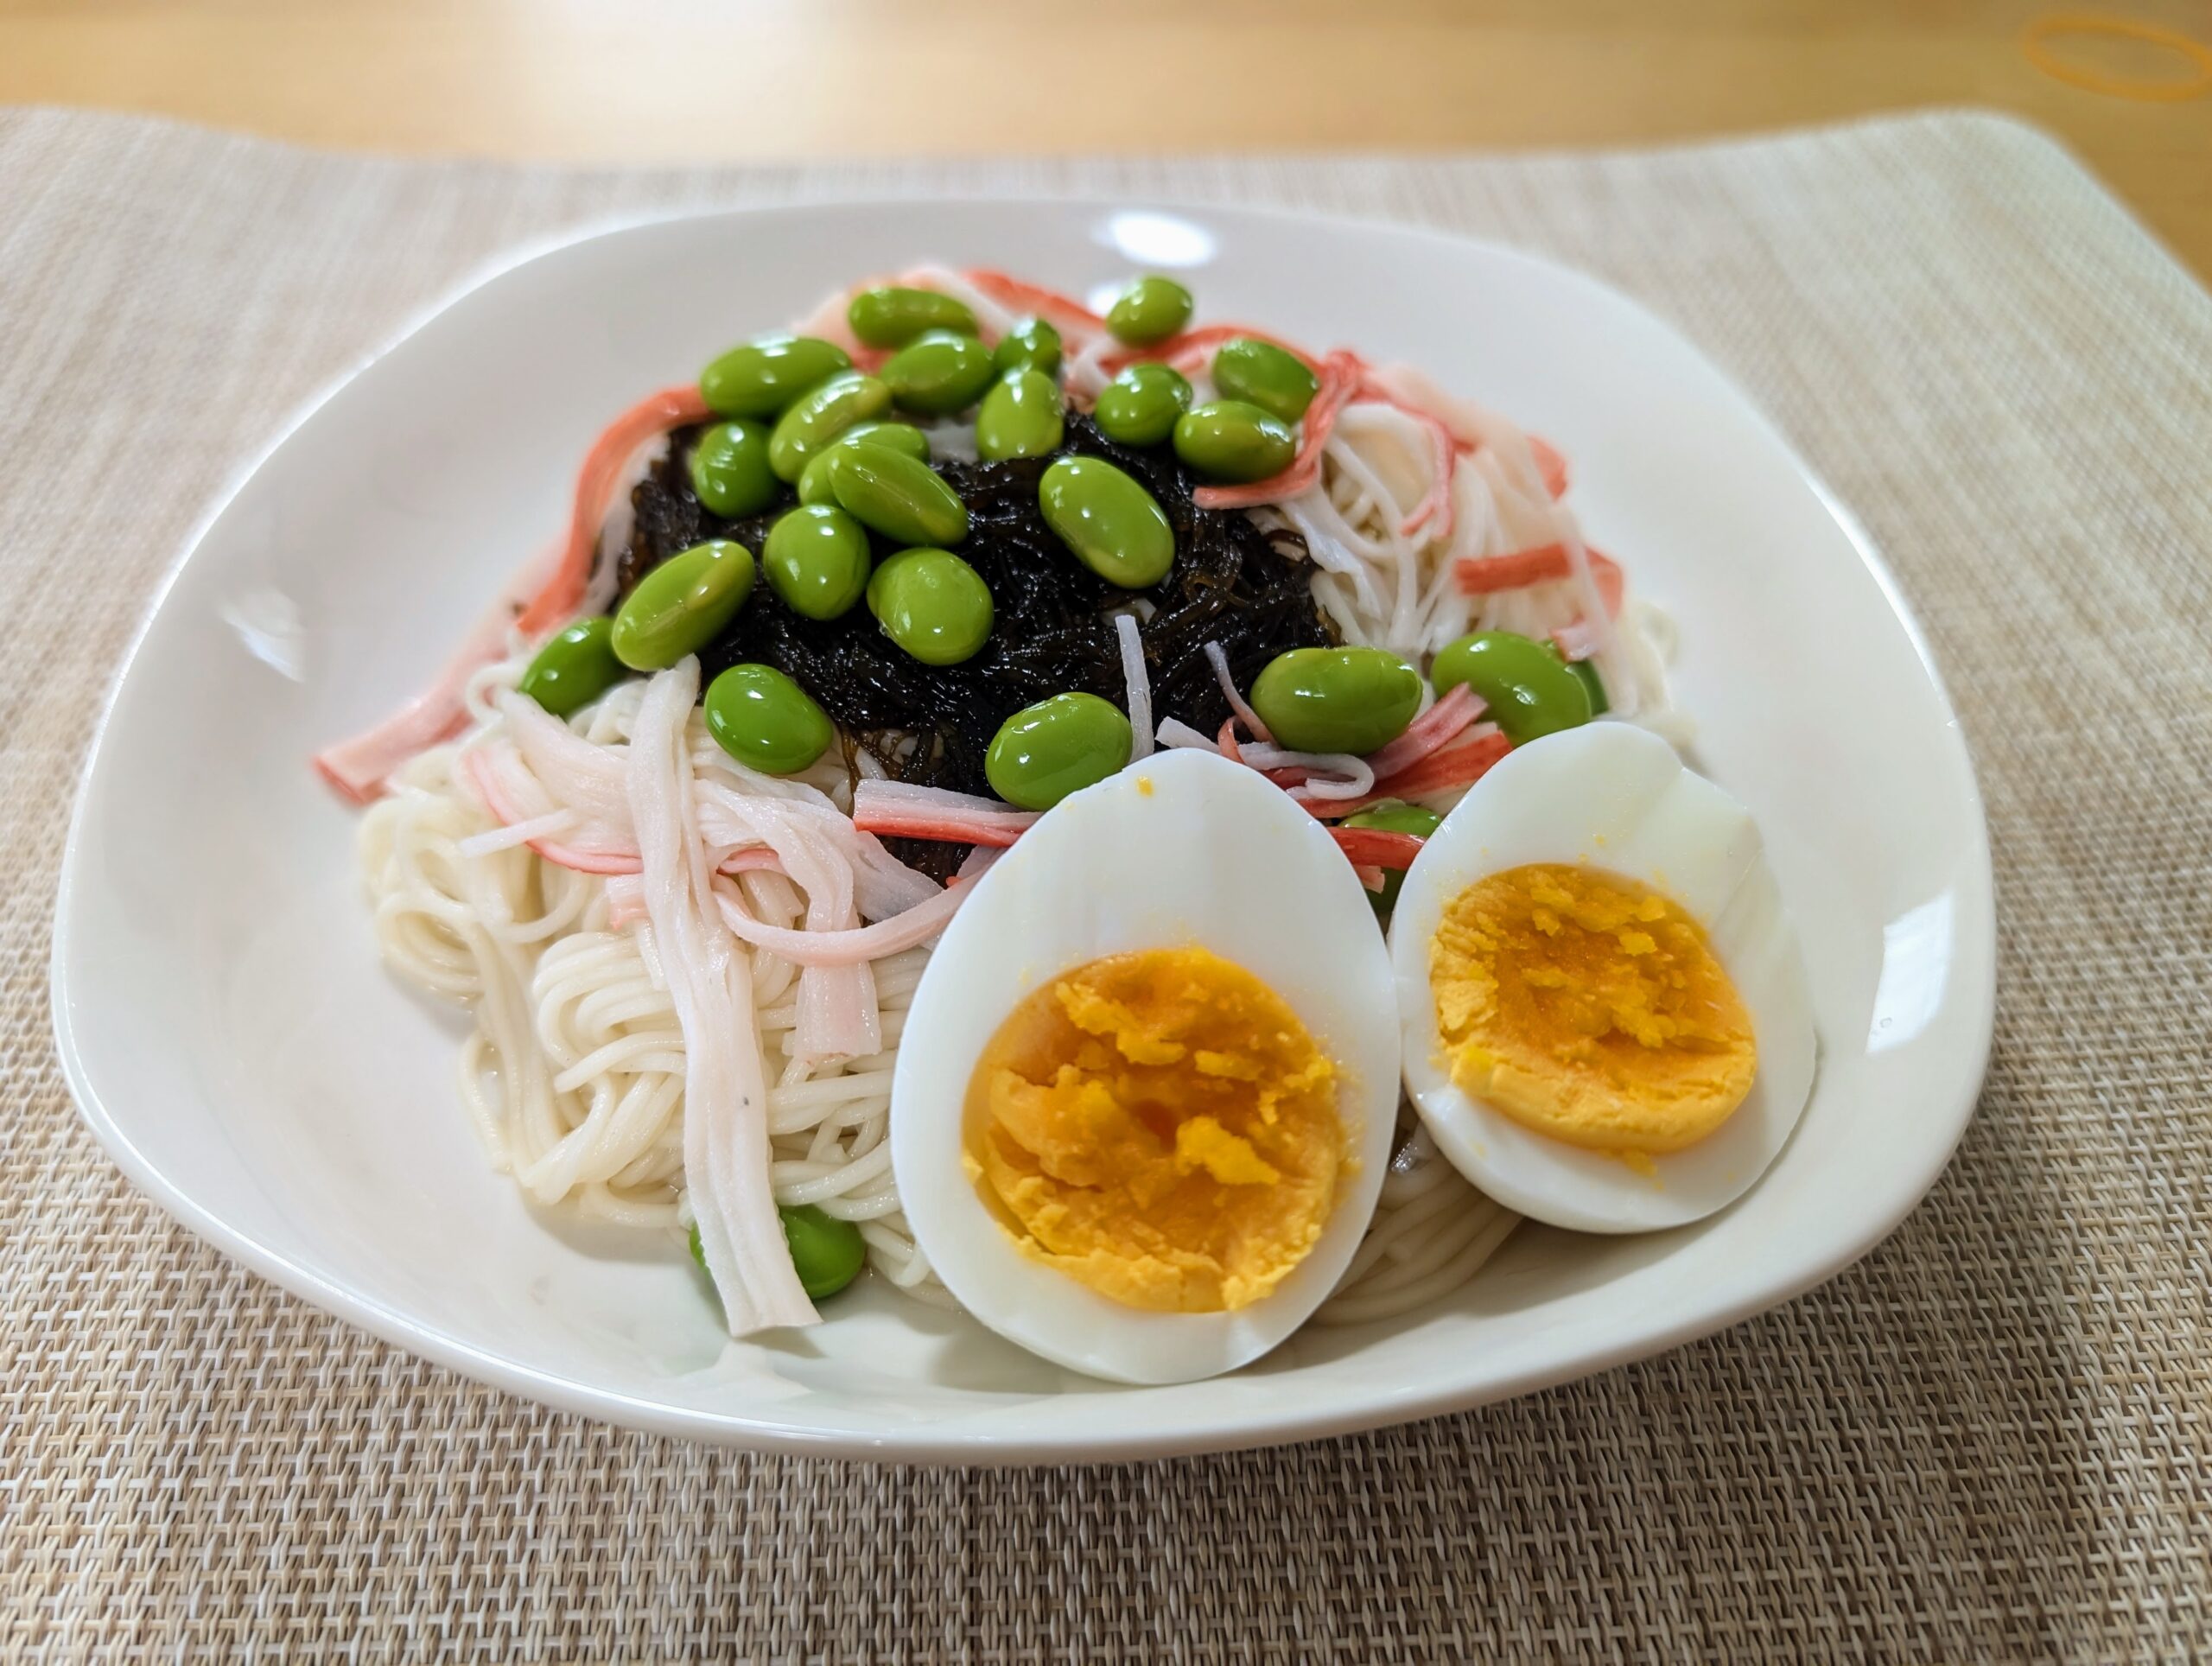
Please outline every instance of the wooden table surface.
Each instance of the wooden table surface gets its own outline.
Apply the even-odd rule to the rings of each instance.
[[[86,105],[158,112],[325,145],[614,162],[906,151],[969,152],[1615,145],[1777,127],[1933,104],[1990,106],[2033,120],[2069,143],[2199,275],[2212,274],[2212,95],[2165,103],[2109,96],[2062,83],[2029,61],[2022,33],[2054,8],[2037,0],[0,0],[0,101]],[[2066,49],[2095,68],[2170,80],[2196,73],[2187,57],[2125,42],[2076,41]],[[2212,41],[2212,9],[2202,0],[2107,0],[2102,11]]]

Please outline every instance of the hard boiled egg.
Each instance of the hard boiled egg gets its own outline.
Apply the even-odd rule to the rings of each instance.
[[[1751,815],[1725,792],[1687,769],[1665,740],[1625,723],[1600,722],[1519,747],[1481,779],[1443,821],[1408,870],[1393,918],[1389,940],[1403,1027],[1407,1089],[1439,1147],[1472,1183],[1516,1212],[1575,1230],[1616,1234],[1675,1226],[1716,1211],[1749,1188],[1781,1150],[1808,1097],[1816,1054],[1808,982],[1799,944]]]
[[[960,1303],[1000,1335],[1073,1370],[1132,1383],[1181,1383],[1236,1368],[1269,1351],[1299,1326],[1338,1282],[1370,1219],[1388,1165],[1402,1068],[1390,963],[1361,883],[1324,828],[1256,772],[1195,749],[1154,755],[1059,803],[979,879],[934,951],[905,1024],[893,1086],[891,1151],[902,1204],[920,1250]]]

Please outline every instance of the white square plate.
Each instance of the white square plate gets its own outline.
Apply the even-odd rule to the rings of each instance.
[[[543,252],[470,289],[351,377],[282,438],[206,525],[130,654],[91,760],[64,867],[52,976],[60,1054],[92,1128],[132,1179],[185,1224],[287,1288],[396,1343],[512,1390],[622,1423],[749,1446],[924,1460],[1062,1461],[1224,1448],[1359,1428],[1477,1404],[1651,1353],[1776,1304],[1838,1270],[1883,1237],[1935,1180],[1972,1110],[1991,1034],[1993,936],[1988,844],[1965,746],[1915,626],[1867,543],[1745,396],[1669,327],[1592,280],[1513,250],[1402,228],[1227,210],[982,200],[822,206],[636,225]],[[1793,1142],[1742,1202],[1694,1228],[1608,1241],[1526,1227],[1471,1287],[1427,1312],[1358,1330],[1305,1332],[1252,1370],[1185,1386],[1123,1389],[1061,1372],[955,1316],[856,1289],[817,1330],[732,1344],[680,1255],[534,1215],[476,1147],[454,1089],[460,1017],[401,989],[379,966],[353,862],[353,817],[309,773],[308,757],[423,684],[506,574],[562,525],[574,467],[607,417],[649,389],[686,379],[722,346],[799,315],[834,287],[924,258],[994,266],[1080,293],[1141,267],[1180,267],[1208,313],[1425,366],[1446,385],[1502,409],[1568,453],[1587,529],[1680,623],[1679,702],[1700,724],[1696,761],[1753,810],[1804,939],[1823,1052],[1816,1091]]]

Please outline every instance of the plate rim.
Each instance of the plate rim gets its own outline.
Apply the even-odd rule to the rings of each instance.
[[[1049,1436],[1001,1437],[985,1428],[903,1430],[877,1434],[810,1427],[752,1412],[680,1408],[587,1383],[493,1352],[329,1279],[219,1216],[174,1182],[136,1146],[101,1099],[74,1039],[68,965],[86,815],[120,694],[182,573],[250,481],[339,393],[435,319],[505,276],[559,252],[649,227],[710,219],[790,219],[912,206],[916,199],[866,192],[685,212],[652,212],[600,217],[512,245],[465,271],[296,407],[257,451],[220,485],[158,580],[109,681],[77,777],[51,919],[48,990],[55,1054],[80,1116],[105,1153],[144,1197],[216,1250],[324,1313],[471,1380],[555,1408],[643,1432],[749,1450],[883,1463],[988,1467],[1110,1463],[1246,1450],[1376,1430],[1477,1408],[1653,1357],[1778,1308],[1847,1270],[1889,1237],[1940,1180],[1974,1115],[1993,1044],[1997,960],[1993,862],[1985,803],[1970,747],[1926,633],[1873,537],[1784,432],[1724,366],[1662,313],[1607,281],[1529,246],[1413,220],[1122,192],[962,191],[929,196],[929,204],[1059,213],[1071,206],[1262,221],[1345,232],[1378,231],[1484,252],[1538,269],[1547,281],[1584,289],[1633,312],[1718,378],[1836,525],[1905,635],[1940,706],[1945,747],[1958,771],[1974,837],[1959,881],[1982,926],[1974,944],[1983,974],[1965,993],[1960,1071],[1943,1138],[1928,1146],[1922,1171],[1853,1233],[1775,1281],[1688,1319],[1626,1326],[1618,1340],[1567,1363],[1531,1366],[1474,1384],[1447,1384],[1414,1392],[1357,1389],[1319,1412],[1294,1408],[1192,1418],[1164,1433],[1096,1432],[1081,1426]]]

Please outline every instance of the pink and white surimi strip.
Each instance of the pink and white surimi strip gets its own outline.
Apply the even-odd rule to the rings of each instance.
[[[697,661],[688,659],[652,679],[640,704],[627,751],[626,787],[641,858],[639,883],[659,962],[684,1038],[684,1174],[704,1261],[721,1299],[728,1328],[736,1337],[769,1327],[810,1325],[819,1317],[798,1281],[776,1207],[768,1171],[767,1091],[754,1024],[750,966],[724,924],[714,893],[708,851],[698,830],[694,777],[686,747],[687,722],[698,690]]]

